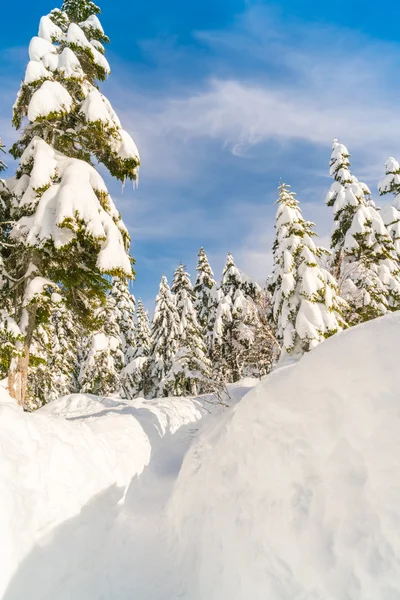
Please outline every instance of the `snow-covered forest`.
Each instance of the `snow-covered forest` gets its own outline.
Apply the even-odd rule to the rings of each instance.
[[[326,149],[330,185],[321,199],[333,225],[329,248],[318,244],[318,225],[303,217],[302,201],[287,182],[281,182],[273,199],[276,205],[272,268],[258,281],[246,274],[229,250],[222,273],[216,274],[203,246],[199,249],[195,274],[180,262],[173,273],[160,273],[159,291],[152,306],[135,297],[135,271],[128,230],[106,186],[108,178],[139,185],[140,151],[101,88],[111,72],[105,53],[109,39],[100,21],[100,9],[90,0],[64,0],[61,6],[38,18],[38,34],[27,42],[29,58],[12,111],[16,142],[8,149],[0,141],[0,171],[13,169],[13,175],[0,180],[0,560],[0,596],[6,600],[94,599],[281,600],[392,600],[400,598],[398,448],[400,441],[397,370],[397,337],[400,332],[400,163],[390,156],[373,191],[352,172],[350,151],[341,139]]]

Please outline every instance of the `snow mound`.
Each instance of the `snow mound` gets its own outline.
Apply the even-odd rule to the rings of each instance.
[[[320,345],[294,366],[280,368],[248,394],[225,419],[202,433],[186,455],[168,512],[175,542],[172,553],[180,575],[175,589],[183,590],[178,597],[193,600],[295,600],[392,600],[400,598],[400,412],[398,341],[400,334],[400,316],[397,312],[337,335]]]
[[[112,507],[122,500],[133,478],[141,474],[150,461],[153,451],[163,436],[172,435],[182,426],[199,420],[207,413],[195,399],[181,398],[147,402],[129,403],[107,398],[74,394],[53,402],[32,414],[24,413],[12,400],[4,388],[0,386],[0,597],[33,597],[38,600],[47,597],[41,586],[33,590],[34,597],[29,590],[31,584],[17,578],[17,585],[27,585],[23,592],[8,592],[2,596],[25,557],[36,548],[46,543],[61,524],[76,516],[97,496],[114,489]],[[84,550],[90,544],[92,533],[86,532],[84,516],[81,545]],[[62,560],[71,577],[71,557],[64,548]],[[90,555],[95,556],[98,549],[90,547],[84,560],[90,561]],[[38,578],[43,577],[51,584],[50,569],[45,576],[38,571]],[[56,593],[56,597],[61,597],[61,591]],[[65,581],[63,586],[68,594]]]

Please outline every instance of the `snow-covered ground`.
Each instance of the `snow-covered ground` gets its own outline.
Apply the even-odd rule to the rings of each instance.
[[[148,549],[149,568],[159,543],[150,534],[158,528],[159,517],[178,473],[186,450],[198,432],[204,418],[211,419],[225,410],[212,395],[197,399],[173,398],[150,401],[137,400],[133,403],[80,394],[64,397],[31,414],[22,412],[10,398],[4,388],[0,389],[0,599],[57,599],[128,598],[132,592],[141,593],[143,575],[138,567],[138,561],[144,563],[144,547]],[[257,381],[246,380],[229,388],[229,402],[234,405]],[[149,546],[149,539],[154,539],[155,548]],[[138,536],[144,527],[143,539]]]
[[[400,398],[398,344],[400,337],[400,314],[393,314],[332,337],[293,365],[283,367],[254,387],[254,380],[232,389],[234,408],[216,409],[202,399],[172,399],[130,404],[79,396],[60,400],[31,415],[24,415],[4,398],[1,403],[0,458],[0,596],[6,600],[132,600],[400,600]]]

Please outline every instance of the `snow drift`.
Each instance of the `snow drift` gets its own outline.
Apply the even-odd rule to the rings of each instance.
[[[31,415],[24,415],[12,403],[1,400],[0,459],[0,594],[3,600],[72,600],[176,600],[398,600],[400,596],[400,407],[398,368],[398,340],[400,336],[400,314],[392,314],[332,337],[293,365],[281,368],[249,391],[254,382],[230,388],[234,402],[248,392],[235,407],[198,420],[204,413],[198,400],[170,399],[126,405],[116,401],[77,396],[62,399]]]
[[[319,346],[295,365],[278,370],[246,396],[227,419],[202,435],[192,447],[183,465],[168,514],[175,536],[175,550],[185,598],[193,600],[266,600],[392,600],[400,598],[400,398],[398,341],[400,337],[400,317],[398,313],[368,323],[333,337]]]
[[[99,494],[109,494],[109,502],[101,505],[105,512],[123,499],[132,478],[140,474],[147,465],[159,439],[201,419],[205,412],[200,403],[193,399],[175,398],[168,401],[137,401],[134,405],[110,399],[78,394],[67,396],[49,404],[33,414],[25,413],[13,402],[4,389],[0,388],[0,599],[21,562],[35,547],[50,544],[53,533],[63,523],[79,514],[83,508]],[[4,597],[41,599],[46,597],[46,585],[52,586],[51,567],[45,564],[38,568],[37,579],[33,585],[27,574],[21,575],[16,591],[8,591]],[[71,551],[63,547],[58,562],[64,562],[67,575],[73,575]],[[96,533],[88,529],[81,540],[83,551],[95,553],[98,549],[91,545],[91,539]],[[64,582],[64,592],[52,588],[51,598],[69,597],[68,584]],[[85,531],[87,515],[80,524],[79,529]],[[109,523],[105,513],[100,522]]]

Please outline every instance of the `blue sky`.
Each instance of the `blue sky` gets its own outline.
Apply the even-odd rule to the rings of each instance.
[[[186,263],[194,279],[197,250],[203,244],[218,277],[228,251],[232,252],[239,267],[261,281],[269,274],[277,186],[281,177],[298,193],[305,215],[315,221],[323,243],[327,244],[333,215],[323,202],[329,186],[328,167],[332,139],[337,136],[352,152],[353,173],[368,183],[376,197],[377,180],[383,175],[383,164],[389,155],[400,157],[400,116],[398,108],[400,46],[398,40],[399,7],[394,3],[383,7],[374,2],[317,2],[308,0],[287,0],[283,3],[233,0],[204,0],[200,3],[154,1],[143,3],[124,0],[102,0],[102,23],[111,40],[107,53],[113,74],[102,87],[136,142],[143,158],[138,191],[107,179],[110,190],[130,230],[137,274],[133,292],[151,306],[163,271],[170,278],[179,261]],[[0,73],[2,84],[0,108],[0,133],[7,144],[17,136],[10,126],[11,106],[26,64],[29,39],[36,34],[39,19],[56,5],[47,0],[19,1],[17,11],[11,2],[2,7],[2,34],[0,42]]]

